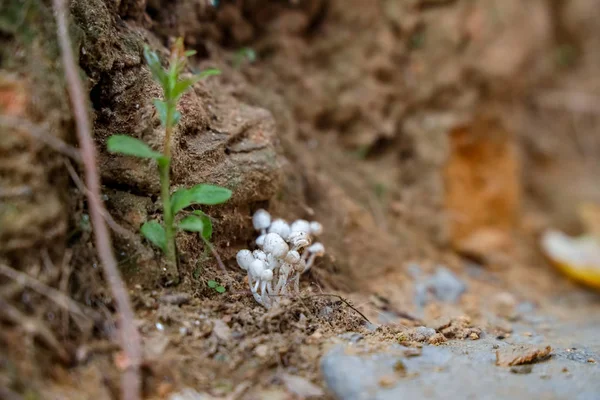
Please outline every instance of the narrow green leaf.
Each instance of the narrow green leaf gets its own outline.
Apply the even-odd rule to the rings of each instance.
[[[204,226],[202,219],[196,216],[192,215],[184,218],[179,222],[178,227],[183,230],[191,232],[195,232],[202,233]]]
[[[166,236],[165,231],[162,225],[156,221],[148,221],[143,224],[141,228],[141,232],[143,236],[153,244],[161,249],[165,252],[166,250]]]
[[[126,135],[113,135],[108,139],[107,144],[108,151],[112,153],[116,153],[143,158],[159,159],[164,158],[162,154],[151,149],[147,144],[140,140]]]
[[[195,55],[197,53],[196,50],[188,50],[184,52],[184,56],[187,57],[189,57]]]
[[[186,91],[197,82],[202,78],[198,78],[198,75],[195,75],[195,76],[188,78],[183,79],[177,82],[175,85],[171,94],[174,99],[176,99],[180,97]]]
[[[192,213],[199,217],[202,221],[204,226],[201,234],[204,239],[206,240],[210,240],[212,235],[213,228],[212,226],[212,222],[209,216],[200,210],[196,210]]]
[[[220,204],[225,202],[231,197],[232,193],[230,190],[222,187],[208,184],[199,184],[189,189],[192,203],[207,205],[213,205]]]
[[[221,73],[222,72],[218,69],[207,69],[194,76],[199,80],[209,76],[220,75]]]
[[[215,287],[219,286],[217,282],[213,280],[209,280],[207,283],[208,287],[211,288],[217,288]]]
[[[221,294],[225,292],[227,290],[222,286],[217,286],[215,289],[216,292]]]
[[[159,58],[156,52],[152,51],[148,46],[144,46],[144,56],[150,70],[155,80],[159,82],[164,89],[167,83],[167,74],[163,68]]]
[[[173,193],[171,197],[171,206],[173,215],[177,214],[180,211],[186,208],[192,204],[189,190],[186,188],[180,188]]]
[[[159,115],[159,118],[163,127],[166,126],[167,114],[167,106],[166,102],[163,101],[158,99],[154,99],[153,103],[154,103],[156,109]]]
[[[181,116],[181,114],[179,111],[175,110],[172,117],[172,126],[174,126],[178,124],[180,120]]]

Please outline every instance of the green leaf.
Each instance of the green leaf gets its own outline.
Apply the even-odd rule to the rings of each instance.
[[[184,218],[179,222],[178,227],[183,230],[191,232],[196,232],[203,233],[204,225],[202,219],[197,216],[193,215],[192,216],[188,216]]]
[[[147,144],[140,140],[126,135],[113,135],[108,139],[107,144],[108,151],[112,153],[116,153],[143,158],[148,158],[160,160],[160,159],[164,158],[162,154],[151,149]]]
[[[172,117],[172,126],[174,126],[178,124],[180,120],[181,116],[181,114],[179,111],[175,110]]]
[[[156,52],[152,51],[148,46],[144,46],[144,56],[150,70],[155,80],[160,83],[163,88],[165,88],[167,84],[167,74],[163,68],[159,58]]]
[[[210,205],[214,205],[223,203],[227,201],[231,197],[232,193],[230,190],[222,187],[208,184],[199,184],[189,189],[190,193],[190,198],[191,202],[197,204]]]
[[[182,79],[175,84],[171,93],[172,98],[175,99],[179,98],[183,93],[196,83],[207,76],[218,75],[222,72],[217,69],[207,69],[189,78]]]
[[[217,286],[215,289],[216,292],[221,294],[225,292],[227,290],[222,286]]]
[[[219,286],[217,282],[213,280],[209,280],[207,283],[208,287],[211,288],[217,288],[215,287]]]
[[[199,80],[209,76],[220,75],[221,73],[222,72],[218,69],[211,68],[213,69],[208,69],[203,71],[198,74],[195,75],[195,77]]]
[[[197,216],[202,220],[204,227],[201,234],[204,239],[206,240],[210,240],[212,235],[213,228],[212,227],[212,222],[209,216],[200,210],[196,210],[192,213]]]
[[[167,114],[167,103],[163,101],[158,99],[154,99],[153,103],[154,103],[156,109],[159,115],[159,118],[163,126],[166,126]]]
[[[171,197],[171,208],[174,215],[191,205],[191,194],[187,188],[180,188],[173,193]]]
[[[143,224],[141,228],[141,232],[143,236],[153,244],[161,249],[165,252],[166,250],[166,236],[165,231],[162,225],[156,221],[148,221]]]
[[[184,52],[184,55],[186,58],[194,55],[197,53],[196,50],[188,50]]]

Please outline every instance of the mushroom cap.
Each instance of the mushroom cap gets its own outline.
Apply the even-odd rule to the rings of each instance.
[[[289,250],[289,245],[285,241],[279,234],[275,233],[270,233],[266,235],[264,242],[263,249],[266,253],[270,253],[274,255],[274,256],[278,258],[282,258],[286,255]]]
[[[253,254],[254,258],[259,260],[263,261],[263,262],[267,260],[267,256],[265,252],[261,250],[254,250],[252,254]]]
[[[260,279],[266,281],[272,281],[273,277],[273,271],[269,269],[264,269],[261,274]]]
[[[291,231],[290,225],[284,220],[282,219],[275,219],[271,224],[268,230],[269,233],[275,233],[279,234],[282,238],[286,239],[289,235]]]
[[[319,242],[315,242],[314,244],[310,245],[307,249],[308,252],[317,256],[321,256],[324,255],[325,251],[324,245],[323,244]]]
[[[254,214],[252,218],[253,225],[256,231],[257,230],[261,230],[266,229],[270,226],[271,222],[271,216],[267,211],[263,209],[258,209]]]
[[[250,265],[255,259],[252,253],[250,250],[244,249],[245,250],[241,250],[237,253],[236,258],[238,264],[243,270],[247,270],[251,266]]]
[[[267,255],[267,259],[266,264],[267,268],[273,270],[279,267],[280,263],[279,259],[274,256],[273,254],[269,253]]]
[[[262,247],[264,244],[264,240],[266,235],[259,235],[255,241],[255,242],[257,246]]]
[[[323,230],[323,228],[322,224],[316,221],[312,221],[311,223],[310,221],[310,234],[319,236],[318,235],[322,234]]]
[[[299,262],[301,258],[301,257],[298,251],[294,250],[291,250],[286,254],[285,259],[286,262],[291,264],[295,264]]]
[[[249,269],[252,276],[258,279],[261,277],[262,273],[265,269],[265,263],[261,260],[255,259],[251,264]]]
[[[310,223],[306,220],[300,219],[293,222],[290,227],[291,228],[291,232],[301,232],[310,233],[311,231]]]
[[[303,248],[310,245],[311,241],[309,233],[302,231],[292,231],[288,237],[288,241],[295,250]]]

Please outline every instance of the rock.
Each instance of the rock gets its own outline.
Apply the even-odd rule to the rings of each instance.
[[[306,379],[302,377],[284,373],[279,376],[289,392],[302,399],[325,396],[323,390]]]
[[[399,339],[400,342],[425,342],[427,341],[436,334],[435,329],[424,327],[426,326],[422,326],[410,329],[407,331],[400,334]]]
[[[227,342],[231,340],[231,330],[227,324],[221,320],[220,319],[216,319],[214,320],[213,321],[213,332],[218,339],[223,342]]]
[[[449,303],[456,303],[460,297],[467,289],[466,284],[462,281],[451,271],[444,267],[439,267],[434,275],[427,280],[427,287],[431,290],[438,300]]]
[[[508,292],[502,292],[493,296],[492,301],[492,307],[495,313],[500,317],[505,318],[510,320],[515,319],[518,314],[517,311],[517,301],[515,298],[515,296]]]
[[[564,355],[552,358],[547,362],[541,363],[530,369],[528,365],[515,368],[499,368],[494,365],[495,355],[490,350],[497,341],[488,334],[477,341],[449,341],[443,346],[424,345],[420,356],[410,357],[405,356],[406,347],[396,344],[385,347],[371,347],[365,342],[353,345],[336,345],[321,360],[321,373],[328,388],[336,399],[345,400],[447,399],[457,400],[467,398],[486,399],[507,398],[521,400],[540,397],[542,393],[551,394],[552,399],[565,400],[581,400],[596,399],[600,389],[600,382],[597,378],[600,369],[599,365],[570,360]],[[501,350],[521,347],[499,342]],[[553,379],[540,379],[549,376]]]
[[[534,363],[548,358],[552,350],[551,346],[540,347],[521,345],[523,346],[510,347],[496,352],[496,365],[503,366],[513,366]]]

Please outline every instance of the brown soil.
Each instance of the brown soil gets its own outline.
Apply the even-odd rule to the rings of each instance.
[[[562,315],[573,311],[554,306],[547,293],[567,293],[575,288],[547,266],[537,251],[536,236],[548,225],[578,233],[577,205],[585,201],[600,202],[600,186],[596,184],[600,139],[597,127],[598,1],[504,0],[483,1],[227,0],[214,7],[209,0],[72,0],[70,32],[78,50],[82,75],[86,78],[107,208],[119,227],[112,238],[137,314],[137,323],[144,340],[144,392],[148,398],[163,398],[188,386],[216,397],[290,399],[289,375],[301,376],[322,388],[318,362],[333,337],[345,332],[358,332],[373,344],[397,341],[400,334],[423,324],[438,331],[428,342],[441,343],[448,339],[475,340],[484,331],[510,332],[511,310],[517,301],[531,301],[550,314]],[[43,144],[55,137],[73,145],[73,122],[66,98],[50,2],[9,0],[0,6],[0,261],[79,301],[88,316],[79,319],[42,294],[0,276],[0,349],[0,386],[30,398],[117,398],[120,370],[126,362],[114,341],[114,303],[99,271],[84,195],[68,172],[67,157]],[[142,50],[146,43],[163,55],[177,35],[198,54],[191,59],[190,71],[216,66],[223,74],[200,82],[179,103],[182,117],[173,139],[173,185],[181,187],[203,182],[227,186],[234,194],[227,204],[205,209],[215,221],[214,244],[229,269],[225,276],[196,236],[179,235],[182,281],[175,287],[167,287],[161,257],[137,233],[143,221],[160,214],[158,178],[152,163],[108,154],[105,144],[109,135],[125,132],[158,148],[163,134],[151,100],[161,94],[143,61]],[[327,255],[304,280],[303,295],[267,312],[253,301],[233,256],[240,249],[253,246],[251,213],[261,207],[289,220],[302,217],[322,222]],[[421,319],[414,318],[413,279],[407,269],[414,262],[427,274],[443,263],[469,284],[460,304],[429,303]],[[490,281],[466,276],[467,263],[481,263]],[[241,48],[251,48],[258,56],[254,62],[239,57]],[[206,285],[209,280],[218,280],[228,291],[221,295]],[[373,328],[383,313],[396,315],[396,321]],[[500,318],[492,320],[484,311],[491,309]]]

